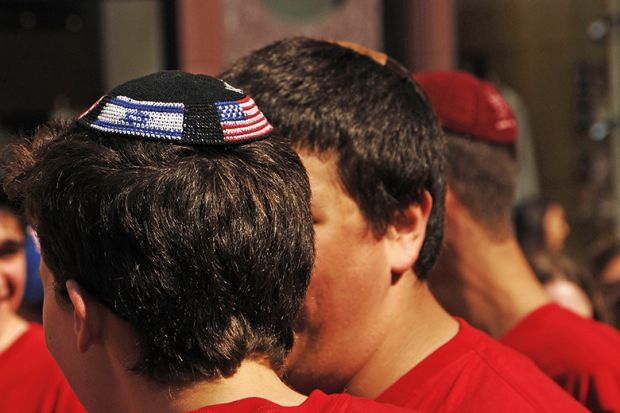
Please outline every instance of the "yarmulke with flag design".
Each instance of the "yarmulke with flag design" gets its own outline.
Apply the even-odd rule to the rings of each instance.
[[[163,71],[129,81],[113,89],[94,103],[91,107],[78,118],[78,123],[87,128],[110,133],[160,141],[176,142],[180,144],[198,144],[225,145],[238,144],[267,137],[273,129],[268,121],[252,99],[242,91],[231,86],[221,80],[205,75],[191,74],[179,71]]]

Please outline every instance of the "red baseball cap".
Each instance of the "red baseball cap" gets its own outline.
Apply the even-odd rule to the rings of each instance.
[[[457,71],[430,71],[413,74],[413,79],[418,82],[427,95],[444,129],[494,143],[513,143],[517,141],[518,135],[517,124],[513,111],[494,85],[479,79],[465,72]]]

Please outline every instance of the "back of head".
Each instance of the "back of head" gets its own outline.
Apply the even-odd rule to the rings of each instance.
[[[439,118],[446,135],[448,150],[447,170],[448,174],[448,184],[451,190],[471,214],[494,239],[504,239],[512,234],[511,223],[511,207],[516,186],[517,168],[515,143],[517,139],[516,121],[510,107],[494,86],[464,72],[454,71],[434,71],[414,74],[414,78],[426,93]]]
[[[139,358],[128,368],[157,383],[182,386],[195,381],[231,376],[244,359],[254,357],[268,362],[277,370],[293,343],[292,324],[301,304],[313,262],[313,231],[309,205],[309,184],[301,162],[286,140],[280,139],[249,97],[219,80],[205,76],[174,72],[162,72],[131,81],[112,90],[72,125],[49,126],[40,130],[30,142],[14,148],[4,184],[13,197],[21,200],[40,238],[43,259],[54,275],[56,300],[67,302],[66,280],[74,280],[91,296],[132,327],[139,340]]]
[[[292,140],[294,147],[315,153],[335,155],[339,176],[345,190],[355,201],[376,236],[382,236],[398,211],[413,203],[419,202],[425,190],[433,197],[433,206],[427,228],[425,242],[413,270],[423,279],[432,266],[439,251],[443,232],[443,207],[445,191],[444,172],[444,140],[435,116],[419,87],[407,76],[370,57],[373,53],[360,53],[336,43],[305,38],[294,38],[280,41],[256,51],[236,62],[221,76],[251,93],[280,132]]]

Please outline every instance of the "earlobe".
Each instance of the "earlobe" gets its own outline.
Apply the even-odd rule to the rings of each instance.
[[[96,330],[97,326],[97,311],[91,303],[92,299],[84,292],[77,282],[70,280],[66,282],[66,286],[69,298],[73,306],[74,322],[74,331],[76,338],[77,351],[82,352],[86,352],[92,343],[94,338],[97,334]]]
[[[431,195],[425,190],[422,196],[420,202],[413,204],[402,210],[398,211],[391,224],[388,228],[388,233],[386,237],[389,244],[389,256],[391,264],[391,269],[393,274],[401,274],[411,269],[417,260],[425,238],[426,228],[432,207],[433,201]]]

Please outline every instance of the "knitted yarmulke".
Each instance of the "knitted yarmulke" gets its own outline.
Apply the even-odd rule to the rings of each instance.
[[[455,71],[432,71],[428,72],[416,73],[412,76],[421,86],[427,95],[444,128],[470,137],[495,143],[514,143],[518,137],[517,123],[513,111],[494,85],[479,79],[465,72]]]
[[[238,144],[267,137],[273,128],[251,98],[223,81],[209,76],[193,74],[177,71],[163,71],[129,81],[113,89],[94,103],[90,108],[79,117],[77,122],[84,127],[98,131],[162,141],[169,141],[181,144],[200,144],[223,145]]]

